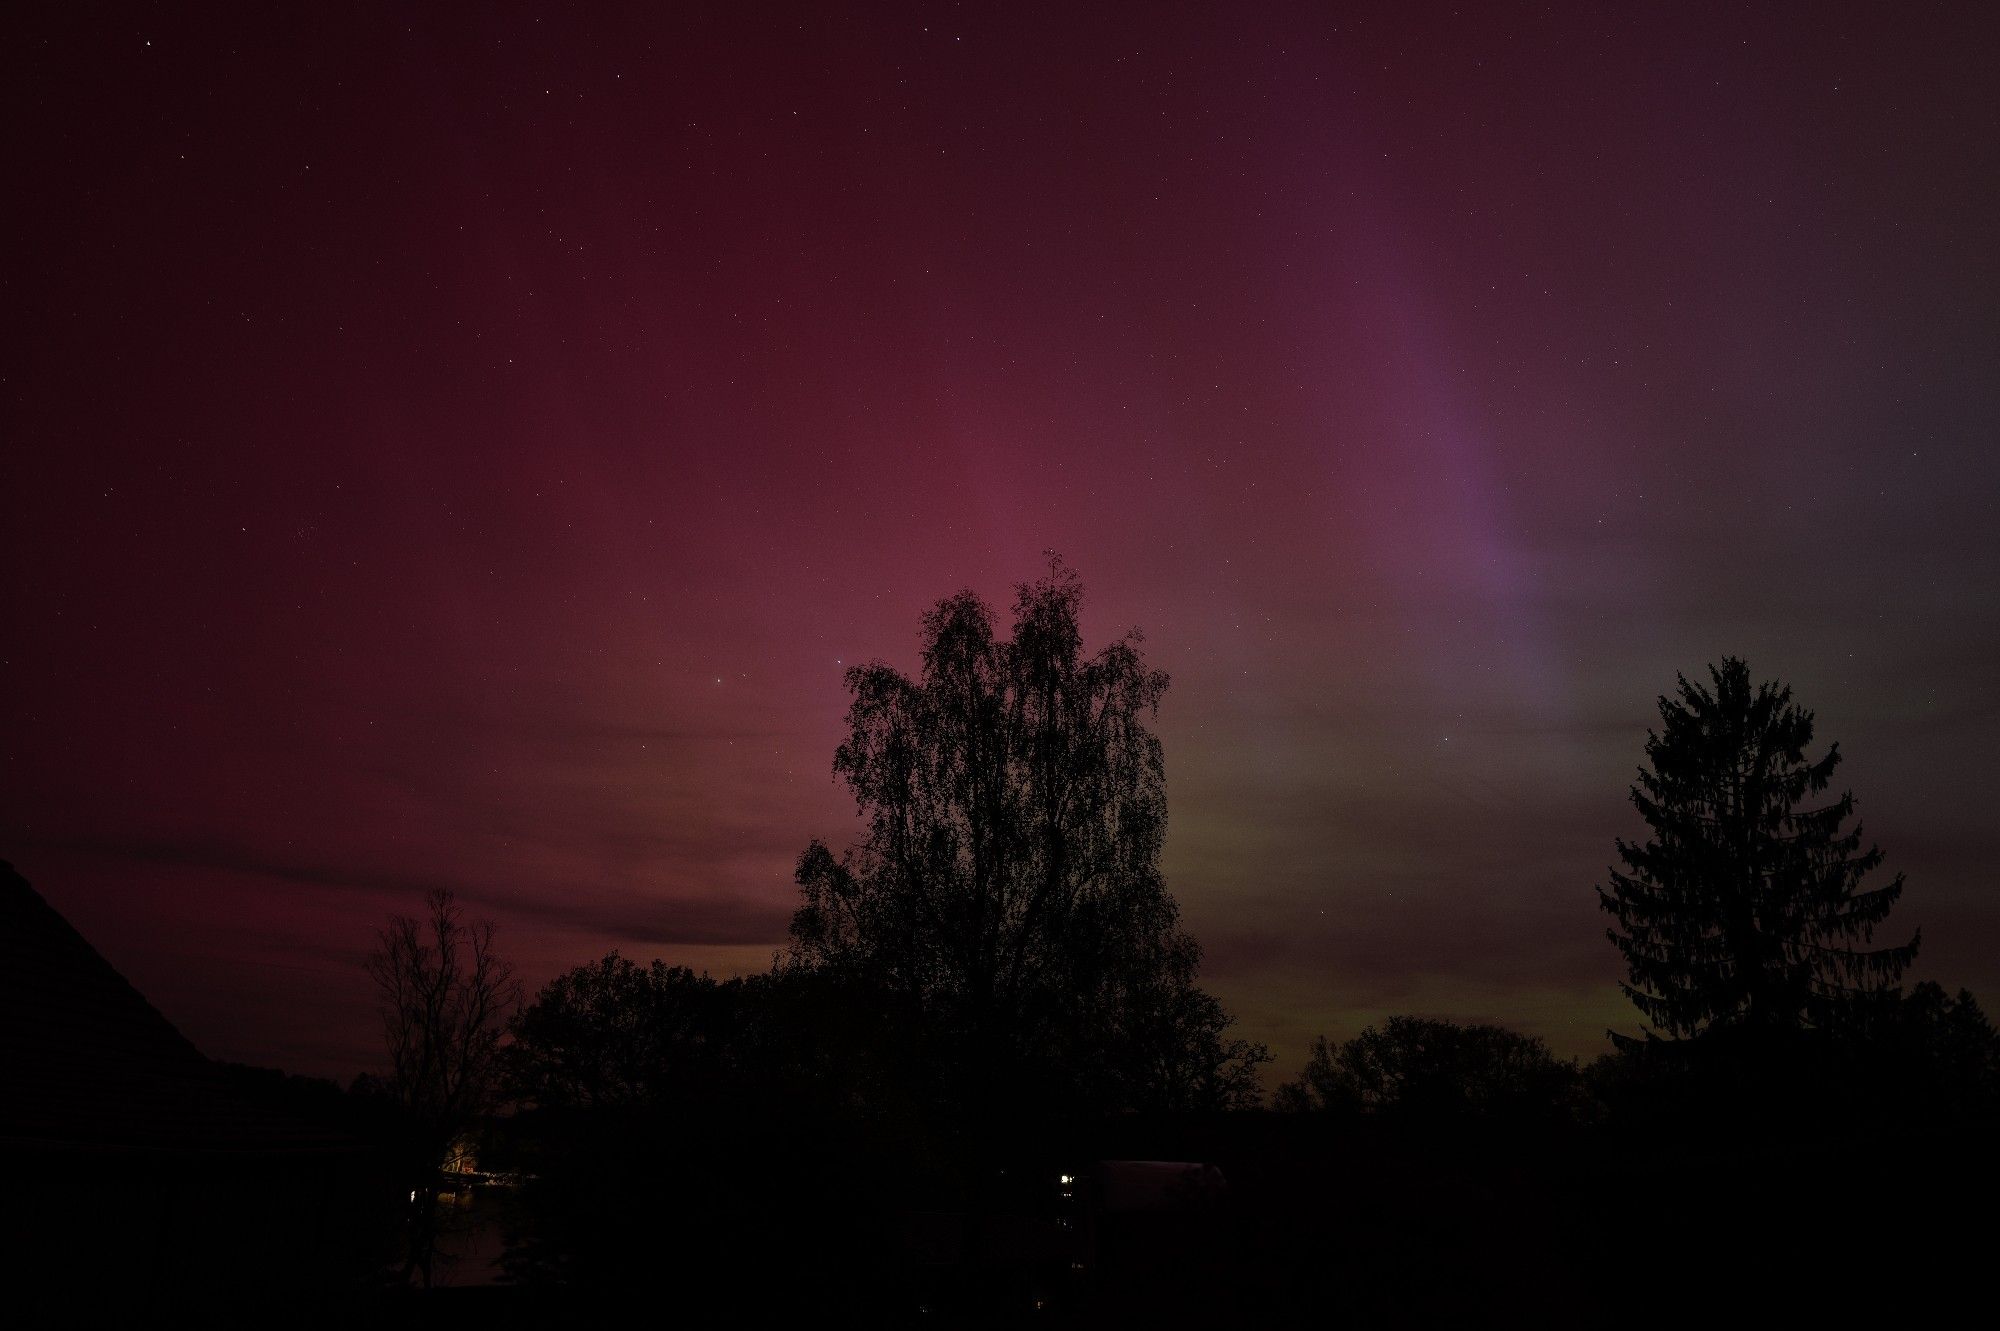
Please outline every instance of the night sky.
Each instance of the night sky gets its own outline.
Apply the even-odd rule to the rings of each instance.
[[[1911,880],[1894,930],[1925,929],[1917,973],[2000,1000],[1993,838],[2000,603],[2000,118],[1988,6],[1347,6],[854,6],[788,15],[764,6],[478,6],[485,14],[50,6],[6,19],[4,451],[0,451],[0,850],[208,1053],[343,1077],[376,1061],[365,953],[382,918],[442,884],[491,917],[531,983],[614,948],[731,974],[765,968],[784,938],[799,850],[860,829],[830,761],[842,734],[844,662],[915,663],[920,611],[962,586],[1003,604],[1058,549],[1083,576],[1094,644],[1136,625],[1173,682],[1162,715],[1172,819],[1166,867],[1215,989],[1290,1076],[1309,1041],[1400,1011],[1507,1022],[1575,1055],[1636,1024],[1594,895],[1617,836],[1644,832],[1624,798],[1660,693],[1727,652],[1789,682],[1841,747],[1867,829]]]

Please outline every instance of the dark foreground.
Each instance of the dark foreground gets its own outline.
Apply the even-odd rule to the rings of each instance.
[[[234,1319],[318,1318],[407,1325],[572,1324],[632,1306],[654,1309],[685,1325],[1090,1326],[1385,1325],[1505,1322],[1563,1326],[1814,1317],[1852,1326],[1869,1310],[1893,1311],[1897,1325],[1941,1321],[1956,1300],[1986,1297],[2000,1175],[1990,1135],[1973,1124],[1879,1138],[1860,1125],[1798,1123],[1789,1135],[1727,1133],[1717,1122],[1657,1140],[1608,1130],[1322,1121],[1319,1117],[1258,1113],[1161,1122],[1121,1121],[1009,1158],[975,1210],[893,1209],[856,1198],[843,1210],[810,1196],[782,1216],[719,1195],[650,1190],[622,1210],[622,1262],[583,1281],[454,1287],[303,1290],[269,1283],[248,1267],[229,1288],[177,1288],[170,1272],[97,1271],[81,1249],[10,1276],[30,1323],[71,1323],[127,1305],[179,1305]],[[1100,1195],[1116,1159],[1207,1163],[1208,1170],[1116,1208]],[[694,1166],[689,1188],[714,1189],[719,1175]]]

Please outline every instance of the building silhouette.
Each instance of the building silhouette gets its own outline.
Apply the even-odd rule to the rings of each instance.
[[[0,1261],[10,1272],[9,1297],[50,1312],[108,1301],[303,1291],[352,1282],[369,1270],[368,1218],[387,1201],[373,1153],[338,1128],[300,1119],[244,1093],[137,991],[5,861],[0,861],[0,1178]]]

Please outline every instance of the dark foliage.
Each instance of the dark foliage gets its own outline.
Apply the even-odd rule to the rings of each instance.
[[[1660,698],[1661,731],[1650,733],[1632,801],[1654,833],[1646,844],[1616,846],[1624,870],[1613,869],[1598,899],[1616,923],[1607,933],[1626,961],[1630,982],[1623,987],[1653,1029],[1671,1038],[1689,1038],[1718,1027],[1746,1025],[1772,1031],[1836,1024],[1852,1003],[1890,988],[1917,952],[1918,938],[1900,946],[1864,949],[1902,893],[1902,876],[1870,889],[1862,881],[1883,862],[1879,848],[1862,849],[1861,826],[1842,830],[1855,806],[1851,793],[1813,803],[1827,790],[1840,756],[1837,743],[1816,760],[1806,755],[1813,738],[1813,714],[1792,704],[1790,690],[1771,682],[1752,687],[1746,663],[1732,656],[1711,669],[1709,687],[1680,678],[1676,696]]]
[[[706,975],[656,961],[647,969],[612,953],[594,964],[578,967],[552,981],[511,1021],[512,1044],[504,1053],[509,1090],[524,1105],[560,1109],[656,1108],[703,1092],[720,1082],[737,1047],[741,981],[722,986]]]
[[[865,1090],[866,1066],[839,1053],[866,1049],[846,1004],[809,977],[763,976],[723,981],[657,962],[645,968],[613,955],[555,979],[516,1017],[506,1067],[521,1112],[506,1125],[514,1160],[527,1174],[509,1236],[506,1269],[520,1283],[631,1291],[672,1281],[677,1311],[721,1315],[777,1254],[785,1254],[787,1298],[840,1300],[876,1276],[886,1179],[898,1177],[922,1157],[920,1140],[890,1129],[891,1119]],[[767,1311],[788,1304],[768,1293],[759,1302]]]
[[[1929,980],[1916,986],[1905,999],[1879,1007],[1857,1033],[1868,1060],[1870,1084],[1891,1090],[1908,1108],[1907,1115],[1931,1127],[1987,1126],[2000,1111],[2000,1038],[1971,993],[1961,989],[1954,996]]]
[[[1319,1037],[1299,1080],[1281,1086],[1275,1098],[1277,1109],[1382,1114],[1434,1120],[1473,1118],[1564,1121],[1578,1118],[1585,1109],[1581,1075],[1574,1062],[1554,1058],[1541,1041],[1494,1025],[1464,1024],[1399,1015],[1338,1045]]]
[[[1215,1107],[1254,1102],[1261,1048],[1227,1037],[1228,1017],[1194,982],[1200,950],[1182,930],[1158,865],[1167,817],[1161,747],[1149,727],[1167,679],[1145,665],[1136,633],[1086,657],[1078,624],[1081,584],[1058,561],[1044,579],[1018,589],[1012,639],[997,638],[990,608],[968,592],[946,599],[924,617],[923,672],[915,680],[882,663],[849,670],[851,736],[837,751],[834,770],[851,786],[869,831],[860,845],[839,858],[817,842],[802,856],[789,966],[882,995],[889,1034],[942,1108],[986,1112]]]

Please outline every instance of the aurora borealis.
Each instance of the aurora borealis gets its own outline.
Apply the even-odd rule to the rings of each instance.
[[[1161,718],[1172,807],[1166,867],[1215,989],[1289,1076],[1308,1041],[1397,1011],[1505,1022],[1579,1054],[1633,1021],[1594,900],[1658,693],[1728,652],[1789,683],[1841,749],[1866,827],[1911,884],[1895,922],[1925,930],[1917,974],[1991,994],[2000,983],[1990,839],[2000,616],[2000,102],[1988,69],[1996,23],[1976,6],[1391,6],[881,6],[829,9],[485,6],[483,12],[51,10],[9,22],[4,621],[0,850],[208,1053],[342,1076],[368,1064],[375,1034],[360,959],[381,919],[435,884],[457,888],[534,981],[613,949],[734,973],[763,967],[782,943],[800,850],[853,837],[852,805],[830,774],[851,661],[911,662],[921,610],[966,585],[999,604],[1056,549],[1082,574],[1095,642],[1137,625],[1173,682]]]

